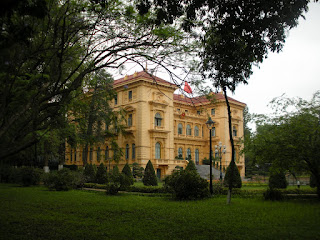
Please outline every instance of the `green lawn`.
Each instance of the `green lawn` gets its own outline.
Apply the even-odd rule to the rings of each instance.
[[[26,188],[0,184],[0,239],[9,240],[20,239],[87,239],[161,239],[266,239],[320,239],[319,221],[320,217],[320,203],[316,200],[301,201],[293,200],[282,202],[271,202],[258,199],[250,199],[232,198],[232,205],[226,205],[226,196],[217,197],[200,201],[178,202],[165,197],[158,197],[123,194],[116,196],[108,196],[101,192],[92,192],[77,190],[65,192],[52,192],[43,187],[34,187]]]

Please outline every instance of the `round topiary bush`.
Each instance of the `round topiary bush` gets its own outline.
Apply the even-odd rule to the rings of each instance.
[[[181,170],[183,171],[178,171],[174,172],[171,176],[168,176],[165,180],[165,189],[173,193],[174,198],[181,200],[189,200],[202,199],[209,196],[208,183],[205,179],[201,178],[199,174],[195,171]]]
[[[150,160],[149,160],[147,164],[145,169],[143,178],[142,180],[144,185],[147,186],[157,186],[158,184],[157,178],[155,172],[155,171],[152,164]]]
[[[269,181],[269,188],[280,188],[285,189],[288,185],[287,181],[286,180],[285,173],[282,171],[276,171],[278,172],[273,172],[270,174]]]
[[[48,187],[50,190],[65,191],[66,191],[72,188],[73,186],[73,181],[74,177],[70,170],[66,168],[63,169],[59,171],[53,171],[49,173],[46,173],[43,178],[44,185]]]
[[[223,184],[224,184],[225,187],[229,187],[231,183],[232,184],[232,188],[241,188],[242,186],[242,182],[239,171],[237,167],[235,162],[233,161],[231,161],[226,171],[226,172]]]

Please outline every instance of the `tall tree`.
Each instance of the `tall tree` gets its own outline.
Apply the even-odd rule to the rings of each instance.
[[[238,84],[242,83],[246,84],[249,77],[252,73],[252,65],[261,63],[268,53],[268,51],[275,51],[279,52],[284,44],[287,31],[298,24],[298,18],[306,11],[309,0],[253,1],[240,0],[228,1],[185,0],[181,1],[175,0],[153,0],[138,0],[138,7],[142,15],[149,11],[153,11],[157,17],[155,21],[159,24],[162,23],[170,23],[178,18],[182,19],[182,26],[184,30],[189,31],[196,29],[195,34],[199,39],[202,45],[199,51],[200,63],[199,69],[204,79],[210,79],[215,89],[222,89],[224,93],[228,110],[229,132],[232,151],[231,163],[234,161],[234,146],[231,125],[231,116],[230,107],[227,96],[227,89],[234,92]],[[232,183],[230,184],[228,195],[228,204],[231,200]]]
[[[153,15],[140,16],[129,2],[120,0],[104,1],[68,0],[64,1],[52,0],[32,0],[30,1],[15,1],[11,4],[5,5],[0,12],[1,35],[0,44],[1,59],[0,66],[1,99],[0,110],[0,160],[25,149],[39,141],[41,131],[49,131],[60,126],[58,121],[63,121],[67,110],[65,105],[75,96],[74,92],[81,87],[86,76],[91,73],[103,68],[112,69],[119,69],[125,63],[129,61],[141,64],[144,58],[164,66],[167,58],[169,66],[172,58],[187,49],[183,42],[182,33],[177,31],[174,26],[155,25],[152,21]]]
[[[315,177],[318,195],[320,198],[320,92],[317,91],[310,102],[300,99],[291,99],[283,97],[274,99],[272,103],[275,108],[275,112],[273,117],[266,118],[257,126],[257,130],[251,139],[251,143],[246,151],[253,155],[259,163],[271,163],[273,169],[288,170],[294,172],[307,171]],[[293,108],[294,111],[288,111]]]

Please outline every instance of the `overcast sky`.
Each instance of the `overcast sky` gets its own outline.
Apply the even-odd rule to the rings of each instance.
[[[309,10],[305,15],[306,19],[300,18],[298,26],[290,31],[283,49],[281,53],[270,53],[268,57],[260,66],[260,68],[254,67],[253,74],[248,81],[248,85],[239,85],[235,93],[232,97],[247,104],[250,113],[270,113],[271,109],[266,106],[273,98],[280,96],[284,93],[289,97],[300,97],[309,101],[315,91],[320,90],[320,3],[310,3]]]
[[[309,101],[313,94],[320,89],[320,3],[312,3],[309,4],[309,10],[305,15],[305,21],[301,16],[298,26],[290,30],[283,49],[280,53],[269,53],[268,58],[264,60],[262,64],[259,64],[260,68],[256,67],[253,68],[253,74],[248,81],[248,85],[239,85],[236,90],[234,95],[228,95],[238,100],[247,104],[250,113],[259,113],[266,114],[271,112],[271,109],[266,106],[273,98],[278,97],[285,93],[287,97],[300,97]],[[125,74],[132,74],[136,71],[141,71],[141,67],[128,64],[127,69],[120,74],[114,74],[115,79],[122,77]],[[156,73],[157,76],[169,81],[167,76]]]

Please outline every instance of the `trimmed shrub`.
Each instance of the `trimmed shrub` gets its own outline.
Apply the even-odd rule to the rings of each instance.
[[[156,186],[158,185],[157,178],[155,172],[155,171],[152,164],[150,160],[149,160],[147,164],[144,172],[144,176],[142,180],[144,185],[147,186]]]
[[[85,178],[86,176],[86,182],[95,182],[96,178],[96,175],[94,167],[92,164],[88,164],[85,166],[84,173],[83,171]]]
[[[173,193],[174,198],[181,200],[189,200],[202,199],[209,196],[208,183],[205,179],[201,178],[199,174],[195,171],[181,170],[183,171],[175,172],[170,176],[165,179],[165,189],[168,191]]]
[[[132,172],[128,164],[129,163],[127,163],[122,170],[122,173],[127,177],[129,182],[129,186],[132,185],[133,185],[134,181],[133,177]]]
[[[23,167],[19,169],[17,169],[17,175],[18,181],[22,186],[26,186],[37,185],[40,183],[41,177],[43,173],[43,170],[37,168],[29,167]]]
[[[205,158],[202,160],[202,164],[205,165],[210,165],[210,160],[206,158]]]
[[[231,161],[228,167],[225,176],[224,181],[223,183],[225,187],[230,187],[228,186],[232,185],[232,188],[241,188],[242,186],[242,182],[239,171],[237,167],[235,162],[233,161]]]
[[[132,164],[132,174],[134,178],[142,178],[144,169],[143,168],[142,166],[141,168],[139,164],[135,162],[135,163]]]
[[[120,189],[121,183],[121,178],[122,178],[120,173],[119,170],[118,166],[115,166],[113,169],[112,173],[109,176],[109,181],[106,186],[106,193],[109,195],[113,195],[117,194]]]
[[[107,182],[106,189],[106,193],[109,195],[116,195],[118,192],[120,188],[120,183],[118,182],[109,182],[108,184]]]
[[[197,172],[196,166],[195,165],[193,161],[191,160],[190,159],[187,165],[185,170],[188,171],[193,171]]]
[[[288,185],[284,172],[280,171],[278,172],[273,172],[270,174],[269,181],[269,188],[280,188],[285,189]]]
[[[97,170],[96,177],[96,183],[100,184],[104,184],[108,182],[108,178],[107,171],[103,163],[101,163],[98,168]]]
[[[73,186],[73,178],[74,176],[69,169],[65,168],[59,171],[53,171],[44,175],[43,182],[44,180],[44,185],[48,187],[50,190],[65,191],[66,191],[72,188]]]
[[[72,165],[63,165],[64,168],[67,168],[73,171],[74,171],[78,170],[78,166],[74,164]]]
[[[272,188],[268,188],[263,194],[263,196],[265,200],[269,200],[276,201],[283,200],[284,196],[283,196],[282,192],[277,189]]]

